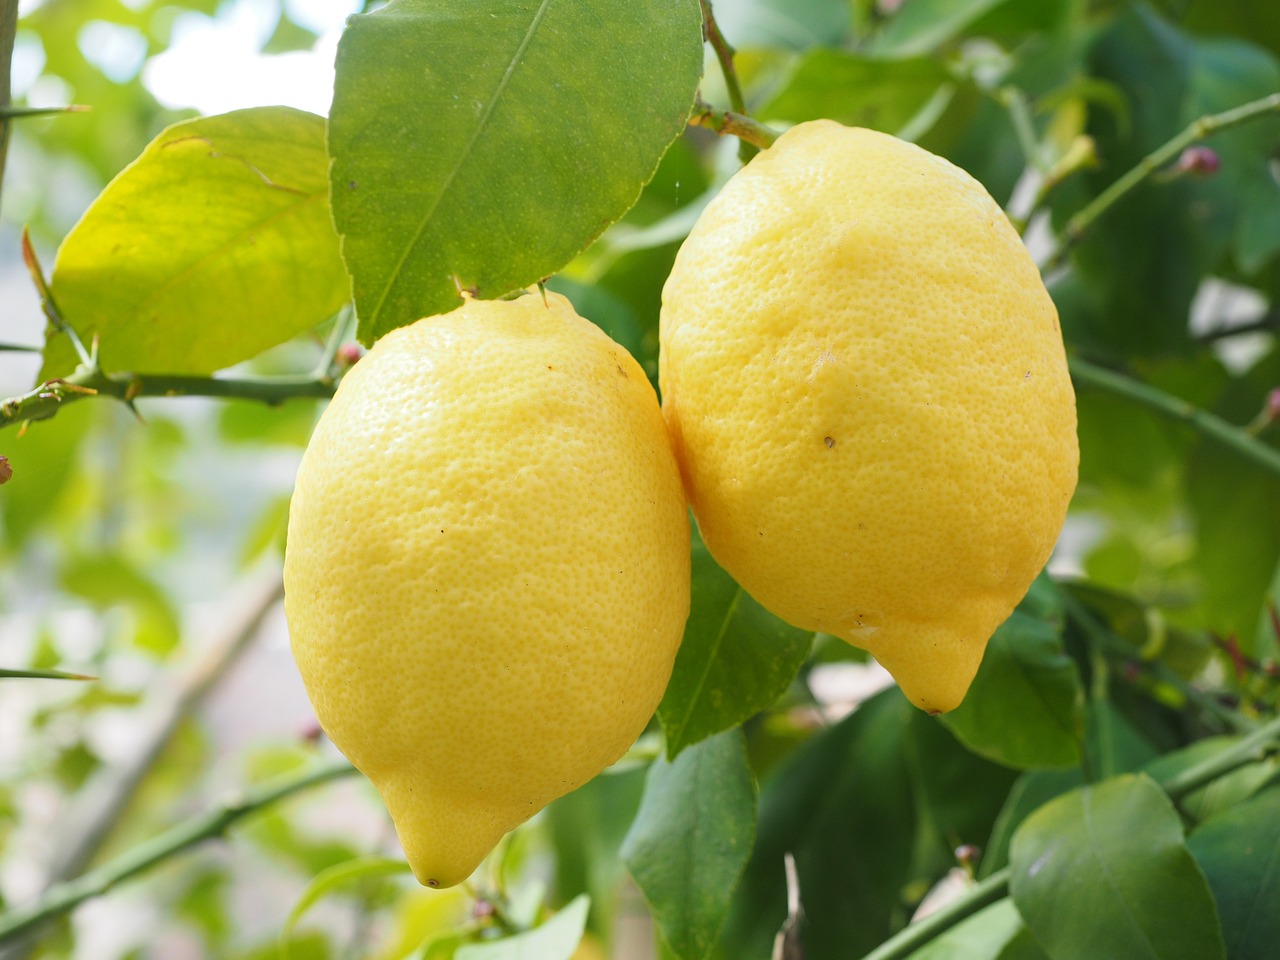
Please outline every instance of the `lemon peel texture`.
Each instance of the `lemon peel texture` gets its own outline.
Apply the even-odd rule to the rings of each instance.
[[[793,128],[736,174],[705,209],[680,251],[662,296],[660,373],[663,407],[700,532],[714,557],[764,606],[799,627],[831,633],[874,654],[915,704],[934,713],[957,707],[972,681],[990,635],[1014,608],[1051,553],[1075,486],[1078,460],[1075,407],[1056,311],[1037,269],[1002,210],[977,181],[945,160],[885,134],[815,120]]]
[[[666,686],[689,607],[689,525],[679,474],[654,391],[635,360],[555,293],[501,302],[469,301],[453,313],[425,319],[387,335],[349,372],[320,420],[303,458],[291,507],[285,565],[286,609],[295,659],[322,727],[345,755],[373,781],[385,801],[414,874],[426,885],[444,887],[465,880],[501,836],[620,757],[644,729]]]

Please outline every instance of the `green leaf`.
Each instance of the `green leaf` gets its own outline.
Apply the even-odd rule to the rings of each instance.
[[[869,45],[869,49],[876,54],[903,57],[930,53],[960,33],[966,26],[1006,0],[911,0],[900,5]]]
[[[1184,844],[1181,822],[1170,800],[1150,778],[1140,774],[1119,776],[1057,798],[1028,818],[1014,836],[1011,858],[1011,895],[1037,940],[1055,960],[1093,960],[1105,956],[1158,960],[1215,960],[1226,957],[1222,931],[1207,882]]]
[[[551,803],[543,814],[555,854],[555,900],[565,901],[581,893],[590,894],[593,908],[589,918],[590,929],[603,937],[608,937],[617,905],[616,893],[623,869],[619,851],[639,807],[644,788],[646,769],[638,765],[630,769],[596,777],[583,786]]]
[[[118,605],[127,607],[134,616],[133,641],[137,646],[158,657],[165,657],[176,648],[180,635],[180,624],[173,606],[158,584],[124,558],[112,554],[68,559],[61,572],[62,585],[69,591],[85,599],[102,611]]]
[[[289,914],[280,932],[280,948],[282,959],[289,960],[289,941],[297,924],[312,906],[333,892],[360,881],[408,874],[410,870],[405,860],[377,857],[363,857],[336,864],[322,871],[312,879]]]
[[[911,954],[911,960],[1046,960],[1045,955],[1036,944],[1011,901],[1003,899],[936,937],[925,947]]]
[[[491,299],[556,272],[631,207],[685,123],[703,67],[700,8],[693,0],[630,0],[586,5],[555,0],[515,4],[502,0],[394,0],[372,13],[352,17],[339,46],[329,134],[333,207],[353,285],[361,339],[368,344],[397,326],[457,307],[463,289]]]
[[[692,746],[673,761],[658,759],[650,768],[640,809],[622,848],[622,858],[649,905],[668,947],[682,960],[701,960],[709,951],[724,922],[734,888],[749,857],[755,828],[755,794],[742,733],[734,729]]]
[[[1081,785],[1084,778],[1079,770],[1046,770],[1024,772],[1013,784],[993,825],[977,877],[982,879],[1007,866],[1011,841],[1017,829],[1026,817],[1049,801]]]
[[[735,726],[773,703],[785,692],[809,653],[813,634],[788,625],[758,604],[715,562],[700,541],[693,550],[691,611],[669,684],[657,711],[667,740],[668,757],[676,757],[685,747]]]
[[[960,706],[940,719],[966,746],[987,758],[1017,769],[1069,767],[1078,763],[1083,732],[1083,693],[1074,663],[1063,649],[1061,607],[1049,619],[1032,615],[1019,608],[992,636],[972,688]],[[1054,588],[1046,581],[1037,581],[1038,589],[1054,595]]]
[[[875,947],[910,918],[909,904],[904,903],[906,889],[919,890],[911,900],[919,900],[934,878],[915,875],[921,835],[931,847],[937,842],[932,830],[922,835],[907,740],[919,713],[894,686],[873,697],[838,724],[811,737],[771,772],[761,789],[757,840],[722,938],[726,958],[768,957],[773,939],[787,914],[783,860],[788,851],[795,856],[806,917],[805,944],[814,957],[860,956]],[[933,849],[929,859],[948,855]]]
[[[1280,940],[1280,855],[1280,789],[1272,788],[1243,803],[1219,813],[1202,824],[1189,838],[1188,847],[1204,872],[1216,898],[1230,960],[1271,960]]]
[[[60,246],[50,285],[64,317],[86,343],[98,335],[105,369],[205,374],[238,363],[322,321],[348,300],[349,290],[328,211],[324,119],[286,107],[264,107],[182,122],[167,128],[107,186]],[[65,375],[75,367],[74,355],[65,337],[50,335],[42,377]]]
[[[33,424],[22,434],[9,430],[5,438],[3,453],[11,463],[12,477],[0,490],[0,514],[4,524],[3,549],[17,551],[26,540],[64,501],[62,494],[77,471],[79,445],[94,424],[97,411],[91,403],[73,405],[63,410],[54,419]]]
[[[949,90],[950,76],[943,64],[935,58],[892,60],[875,59],[855,52],[821,48],[813,51],[800,60],[776,93],[755,112],[761,120],[782,120],[794,123],[820,118],[834,119],[847,125],[867,127],[896,134],[941,91]]]
[[[1178,808],[1193,822],[1201,822],[1249,797],[1280,772],[1280,756],[1273,755],[1257,762],[1247,764],[1216,778],[1206,785],[1179,798]],[[1221,736],[1202,739],[1180,750],[1162,755],[1146,765],[1142,770],[1158,782],[1166,782],[1238,741],[1238,737]]]
[[[471,944],[459,947],[454,955],[457,960],[570,960],[583,936],[590,900],[583,895],[576,898],[549,920],[531,931],[507,938],[482,944]]]

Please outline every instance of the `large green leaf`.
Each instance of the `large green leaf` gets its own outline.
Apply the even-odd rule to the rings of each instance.
[[[589,906],[589,898],[584,895],[576,898],[550,919],[530,931],[492,942],[460,946],[454,955],[457,960],[570,960],[582,938]]]
[[[108,370],[207,373],[238,363],[322,321],[349,299],[348,285],[328,211],[323,118],[286,107],[264,107],[182,122],[169,127],[108,185],[61,244],[52,276],[52,290],[65,319],[86,343],[99,336],[103,363]],[[76,361],[66,337],[50,335],[42,377],[71,373]]]
[[[651,909],[666,943],[680,960],[700,960],[708,953],[725,919],[733,891],[749,856],[755,828],[755,789],[748,766],[743,735],[735,729],[690,747],[673,761],[658,759],[650,769],[639,813],[623,845],[622,857]]]
[[[837,725],[811,738],[774,770],[762,785],[756,846],[726,926],[723,953],[729,958],[766,956],[787,912],[783,856],[789,852],[795,856],[806,917],[805,942],[812,960],[863,955],[910,918],[900,896],[910,877],[918,822],[903,742],[915,711],[895,687],[874,696]]]
[[[1179,817],[1168,797],[1148,776],[1122,775],[1057,798],[1026,819],[1014,836],[1011,854],[1011,893],[1019,911],[1042,947],[1056,960],[1092,960],[1106,956],[1150,960],[1224,960],[1223,934],[1208,884],[1186,847]]]
[[[557,900],[567,900],[581,893],[592,896],[590,928],[605,938],[613,928],[612,920],[617,900],[616,893],[623,869],[619,850],[638,809],[643,792],[646,772],[643,766],[638,766],[596,777],[583,786],[551,803],[543,814],[555,853],[554,892]]]
[[[702,69],[700,8],[694,0],[617,0],[587,4],[556,0],[394,0],[372,13],[352,17],[339,46],[329,132],[333,208],[352,282],[361,339],[368,343],[398,326],[457,307],[463,290],[491,299],[558,271],[633,204],[686,121]]]
[[[1061,610],[1048,618],[1035,616],[1020,608],[994,633],[969,693],[959,708],[941,717],[945,724],[967,747],[992,760],[1018,769],[1068,767],[1078,763],[1083,732],[1083,693],[1075,666],[1063,649]],[[1034,589],[1055,597],[1054,587],[1046,581],[1038,581]]]
[[[657,712],[666,736],[668,755],[674,758],[684,748],[718,732],[729,729],[772,704],[786,691],[810,650],[813,634],[786,624],[754,601],[712,558],[700,541],[694,546],[691,610],[669,684]]]
[[[1217,901],[1229,960],[1271,960],[1280,944],[1280,862],[1280,788],[1272,788],[1239,805],[1223,811],[1203,823],[1189,838],[1188,847],[1204,872]]]

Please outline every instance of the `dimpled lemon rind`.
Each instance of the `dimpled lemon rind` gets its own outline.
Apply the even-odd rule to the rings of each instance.
[[[731,179],[703,213],[680,251],[664,290],[660,330],[663,407],[698,526],[713,556],[764,606],[797,626],[833,634],[874,654],[913,702],[930,711],[948,711],[963,700],[992,631],[1008,616],[1051,554],[1076,482],[1078,458],[1075,407],[1056,311],[1016,231],[979,182],[945,160],[888,135],[819,120],[794,127]]]
[[[382,793],[414,874],[425,884],[444,887],[465,880],[502,835],[621,756],[644,729],[666,686],[689,607],[689,527],[680,478],[653,389],[633,358],[554,293],[502,302],[475,302],[389,333],[347,374],[313,434],[299,470],[290,513],[285,571],[286,609],[295,660],[324,731]]]

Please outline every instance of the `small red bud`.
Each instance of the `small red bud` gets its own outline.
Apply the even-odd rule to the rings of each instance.
[[[1267,418],[1272,421],[1280,420],[1280,386],[1271,390],[1268,394],[1265,405],[1265,409]]]
[[[974,865],[980,857],[982,852],[981,848],[972,844],[963,844],[954,851],[956,861],[961,865],[966,867]]]
[[[472,909],[472,917],[476,920],[483,920],[493,916],[496,911],[493,904],[487,900],[481,899],[474,902]]]
[[[318,743],[324,735],[324,733],[318,721],[313,720],[303,725],[299,732],[299,737],[304,743],[311,744]]]
[[[1134,683],[1140,678],[1142,670],[1141,666],[1137,661],[1131,660],[1127,660],[1123,666],[1123,675],[1126,681],[1130,683]]]
[[[13,472],[12,468],[6,457],[0,454],[0,486],[11,479]]]
[[[1221,164],[1219,156],[1213,149],[1203,146],[1192,146],[1185,149],[1178,160],[1177,166],[1180,171],[1202,176],[1208,176],[1217,172]]]
[[[353,365],[362,357],[363,351],[359,344],[352,342],[341,344],[338,350],[335,359],[339,365],[346,367]]]

